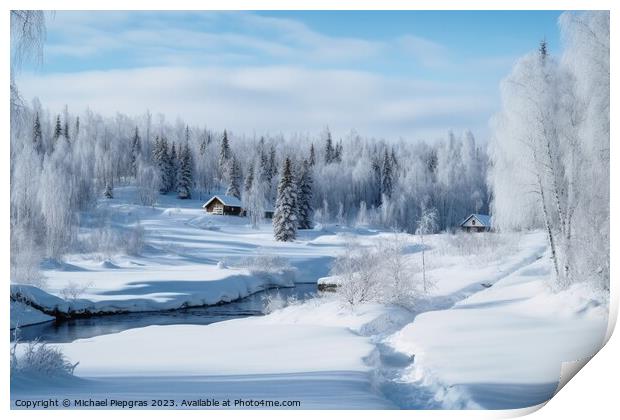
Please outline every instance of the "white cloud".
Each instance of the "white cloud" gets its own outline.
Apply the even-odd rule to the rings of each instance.
[[[449,128],[457,130],[471,128],[475,132],[484,134],[489,108],[494,101],[474,87],[455,86],[400,79],[392,79],[365,72],[346,70],[315,70],[282,66],[233,68],[209,66],[196,68],[176,67],[156,67],[121,70],[81,72],[43,75],[25,74],[19,78],[18,84],[25,98],[39,97],[44,105],[56,113],[67,103],[73,112],[80,112],[88,107],[111,117],[118,111],[132,115],[142,114],[148,107],[154,113],[164,113],[171,122],[178,116],[191,123],[218,129],[228,128],[236,132],[283,133],[303,132],[316,133],[327,123],[336,133],[343,134],[353,127],[363,134],[395,138],[435,138],[444,135]]]
[[[288,19],[259,16],[243,12],[192,12],[191,17],[205,23],[188,27],[182,18],[188,13],[178,12],[159,14],[151,12],[129,13],[105,12],[60,12],[49,22],[49,32],[55,34],[54,40],[48,44],[47,51],[48,56],[93,57],[109,52],[130,52],[134,57],[151,60],[151,65],[163,64],[158,55],[153,54],[153,48],[166,55],[168,62],[185,60],[190,63],[200,59],[200,52],[252,52],[259,58],[263,56],[295,62],[330,61],[343,62],[371,57],[386,48],[383,43],[357,38],[327,36],[312,30],[301,22]],[[226,21],[227,30],[223,31],[212,23],[219,21]],[[195,51],[196,55],[187,55],[186,51]],[[174,54],[180,55],[175,59]]]

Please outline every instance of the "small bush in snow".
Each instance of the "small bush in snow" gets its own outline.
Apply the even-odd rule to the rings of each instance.
[[[85,285],[81,285],[75,282],[70,281],[64,288],[60,290],[60,294],[63,299],[67,301],[75,301],[81,298],[86,291],[91,287],[92,287],[92,283],[87,284]]]
[[[332,268],[331,274],[337,276],[337,283],[336,294],[340,300],[352,306],[362,303],[373,302],[398,305],[410,308],[414,306],[418,300],[426,294],[422,279],[417,272],[417,268],[411,261],[411,257],[404,254],[405,242],[399,234],[395,234],[392,238],[377,241],[373,246],[362,246],[355,242],[348,242],[345,246],[345,252],[337,257]]]
[[[346,242],[344,253],[337,257],[332,268],[331,274],[339,277],[338,278],[337,296],[343,301],[351,306],[361,303],[369,302],[378,296],[380,288],[377,272],[378,255],[367,248],[360,246],[354,242]]]
[[[51,377],[70,376],[74,374],[74,370],[78,363],[74,364],[70,363],[60,349],[41,342],[36,341],[21,345],[18,353],[18,348],[19,342],[16,340],[11,347],[10,362],[11,376],[22,376],[48,378]]]

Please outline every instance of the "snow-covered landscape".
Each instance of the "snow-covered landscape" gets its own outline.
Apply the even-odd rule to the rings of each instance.
[[[507,409],[537,406],[551,399],[563,382],[562,364],[588,360],[605,344],[608,332],[609,296],[609,13],[601,12],[566,13],[558,17],[565,47],[557,57],[548,53],[546,40],[515,62],[501,84],[501,108],[494,111],[488,140],[480,140],[469,130],[432,141],[385,140],[352,132],[339,139],[327,126],[319,135],[252,135],[207,128],[190,120],[168,123],[163,115],[117,113],[49,108],[44,99],[21,98],[19,78],[11,84],[11,405],[13,409],[44,408],[42,401],[70,401],[50,408],[253,409]],[[38,25],[46,25],[45,12],[14,12],[12,17],[13,62],[28,49],[44,48]]]
[[[70,362],[79,362],[73,377],[61,380],[63,395],[73,398],[144,400],[161,398],[198,399],[207,394],[214,398],[302,400],[303,408],[511,408],[537,404],[553,396],[559,378],[561,363],[588,357],[600,347],[607,325],[607,312],[602,301],[584,298],[578,286],[556,295],[546,285],[551,267],[543,231],[520,236],[509,234],[499,240],[490,237],[491,233],[477,233],[475,258],[485,261],[480,266],[455,245],[464,235],[437,234],[426,237],[426,258],[434,285],[419,314],[395,305],[369,303],[349,308],[331,292],[282,303],[272,313],[200,325],[152,325],[56,344]],[[148,250],[137,258],[121,254],[103,260],[78,254],[65,257],[63,265],[44,269],[47,295],[16,284],[11,289],[51,312],[154,311],[229,302],[272,286],[293,287],[295,283],[338,283],[327,275],[331,262],[353,238],[365,247],[396,234],[378,230],[326,225],[301,233],[293,244],[274,241],[270,223],[253,230],[242,217],[206,215],[198,200],[182,201],[182,207],[147,207],[130,203],[133,189],[118,189],[117,198],[101,202],[117,220],[131,220],[127,214],[140,214]],[[13,378],[12,400],[45,397],[58,383],[23,377]],[[285,259],[288,267],[265,275],[245,267],[244,260],[275,255]],[[27,331],[27,323],[47,321],[49,316],[33,317],[33,306],[20,304],[13,307],[12,322]],[[417,235],[397,234],[403,236],[409,250],[405,257],[413,264],[420,264],[420,243]],[[68,284],[83,292],[74,299],[61,297]],[[53,333],[46,340],[55,343]]]

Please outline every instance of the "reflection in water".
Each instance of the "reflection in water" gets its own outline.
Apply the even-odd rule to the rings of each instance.
[[[101,335],[116,333],[126,330],[154,325],[177,325],[181,324],[204,325],[231,319],[262,315],[268,297],[279,295],[285,299],[290,297],[303,300],[316,296],[317,284],[311,284],[298,284],[292,288],[286,288],[272,289],[257,293],[235,302],[214,306],[183,309],[170,311],[133,313],[52,322],[21,328],[19,337],[20,341],[31,341],[37,339],[52,343],[60,343],[71,342],[78,339],[89,338]],[[10,340],[14,339],[12,332]]]

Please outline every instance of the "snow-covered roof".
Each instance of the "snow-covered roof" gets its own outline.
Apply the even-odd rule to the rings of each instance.
[[[214,199],[218,199],[221,202],[226,206],[235,207],[242,207],[242,205],[241,201],[237,198],[233,196],[223,195],[213,195],[208,201],[203,204],[203,208],[209,205]]]
[[[491,227],[492,219],[493,218],[489,215],[479,214],[471,214],[463,220],[460,224],[460,226],[463,226],[467,221],[473,217],[474,217],[478,220],[481,225],[487,227]]]

